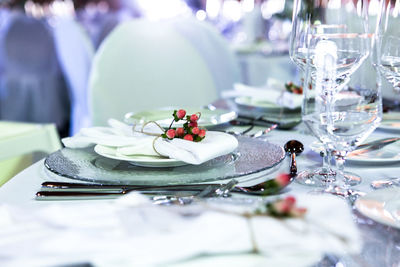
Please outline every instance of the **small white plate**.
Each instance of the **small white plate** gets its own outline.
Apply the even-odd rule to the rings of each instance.
[[[392,187],[374,191],[367,194],[361,197],[355,202],[355,206],[358,211],[365,216],[370,218],[380,223],[391,226],[396,228],[400,228],[400,187]]]
[[[277,112],[283,109],[282,107],[271,102],[266,101],[255,98],[244,96],[242,97],[236,97],[234,100],[237,104],[249,107],[256,107],[270,110],[271,111]]]
[[[399,141],[388,145],[382,148],[377,150],[371,151],[370,152],[358,155],[352,155],[351,153],[347,156],[346,161],[358,163],[365,163],[384,164],[388,164],[400,162],[400,141]],[[366,143],[372,142],[375,139],[367,139]]]
[[[162,157],[152,156],[140,155],[130,156],[118,154],[115,147],[111,147],[99,145],[94,146],[94,151],[98,154],[104,157],[123,161],[127,161],[132,164],[137,166],[146,167],[154,167],[158,168],[165,167],[176,167],[180,166],[187,165],[187,163],[174,159]]]
[[[300,106],[299,108],[291,109],[283,107],[271,102],[257,98],[255,98],[247,96],[242,96],[240,97],[236,97],[234,100],[235,103],[240,106],[248,109],[252,109],[256,108],[260,110],[258,111],[265,112],[271,112],[278,113],[283,111],[286,113],[299,113],[301,110]]]

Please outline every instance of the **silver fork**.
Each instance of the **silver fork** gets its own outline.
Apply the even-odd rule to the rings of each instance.
[[[261,137],[266,135],[270,132],[276,128],[277,128],[278,125],[276,124],[274,124],[272,125],[266,129],[258,131],[250,135],[248,135],[249,137],[256,138]]]
[[[389,187],[394,186],[399,186],[400,184],[400,178],[386,178],[388,179],[379,180],[375,180],[371,182],[370,186],[374,189],[380,189]]]
[[[253,123],[252,125],[248,125],[250,126],[244,130],[240,132],[236,131],[225,131],[225,133],[231,134],[237,136],[242,136],[251,131],[254,127]]]
[[[230,194],[228,193],[238,184],[238,180],[233,179],[227,183],[216,188],[210,185],[200,192],[192,196],[185,197],[169,196],[156,196],[152,198],[153,204],[160,205],[173,205],[171,204],[185,205],[193,203],[193,201],[208,197],[226,197]]]

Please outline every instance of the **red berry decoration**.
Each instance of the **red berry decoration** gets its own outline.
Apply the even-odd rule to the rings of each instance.
[[[206,130],[198,128],[198,122],[197,122],[200,118],[201,114],[200,112],[190,115],[186,115],[186,111],[182,109],[174,110],[173,116],[174,118],[171,123],[167,131],[162,134],[161,137],[170,139],[178,138],[182,138],[189,141],[199,142],[204,139],[206,134]],[[174,122],[179,122],[177,121],[183,120],[187,121],[183,125],[183,127],[176,128],[171,128]]]
[[[280,218],[285,217],[303,217],[305,214],[307,210],[306,208],[296,206],[296,201],[295,197],[291,196],[287,196],[286,198],[282,199],[275,200],[275,201],[271,203],[267,203],[266,207],[267,209],[267,213],[272,216]]]
[[[277,183],[279,187],[283,187],[290,183],[290,179],[291,179],[290,175],[286,173],[281,173],[280,175],[279,173],[275,179],[276,184]]]
[[[204,138],[206,134],[206,130],[202,129],[200,129],[198,136],[202,138]]]
[[[197,122],[199,118],[196,114],[192,114],[190,117],[190,121],[193,122]]]
[[[177,129],[176,132],[176,136],[181,137],[183,137],[185,134],[184,128],[181,127]]]
[[[193,136],[190,134],[188,134],[184,136],[184,139],[189,141],[193,141]]]
[[[179,119],[183,119],[185,117],[186,113],[186,111],[182,109],[181,109],[177,111],[177,116]]]
[[[198,127],[193,127],[192,130],[192,134],[197,135],[199,134],[200,130]]]
[[[169,139],[173,139],[175,137],[176,133],[174,129],[169,129],[166,133],[167,138]]]
[[[293,207],[295,205],[296,201],[295,197],[291,196],[287,196],[284,200],[290,207]]]
[[[198,127],[198,123],[196,122],[190,122],[189,125],[189,127]]]

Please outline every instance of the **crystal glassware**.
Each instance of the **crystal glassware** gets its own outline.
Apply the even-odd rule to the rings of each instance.
[[[378,63],[378,67],[383,76],[392,85],[395,92],[400,93],[400,19],[400,0],[391,0],[383,2],[381,21],[379,29],[377,33],[377,47],[378,45],[377,53],[379,61]]]
[[[331,147],[334,152],[336,160],[337,182],[335,192],[340,188],[345,189],[350,186],[360,183],[361,179],[358,175],[344,171],[344,164],[347,155],[359,145],[375,130],[382,120],[382,106],[380,74],[376,69],[370,57],[362,65],[352,76],[347,85],[338,92],[326,97],[326,113],[320,115],[326,116],[327,132]]]
[[[344,88],[352,75],[368,56],[370,51],[372,34],[369,34],[367,15],[368,11],[368,0],[334,1],[304,0],[294,0],[292,31],[290,42],[290,55],[292,60],[303,70],[304,76],[303,90],[304,94],[302,113],[303,120],[312,133],[316,137],[323,143],[325,150],[324,166],[315,170],[300,172],[296,180],[302,184],[324,186],[334,181],[336,173],[329,165],[332,151],[332,141],[328,135],[326,118],[317,115],[328,113],[326,102],[327,94],[335,94]],[[328,58],[332,62],[325,62]],[[316,89],[322,91],[317,94]]]

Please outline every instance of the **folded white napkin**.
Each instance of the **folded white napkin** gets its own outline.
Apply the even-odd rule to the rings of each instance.
[[[226,91],[222,92],[222,96],[226,98],[231,97],[245,96],[250,97],[253,102],[258,102],[260,101],[265,102],[269,102],[286,108],[295,109],[301,107],[302,103],[303,96],[301,95],[291,93],[285,90],[284,85],[280,83],[274,81],[270,81],[266,87],[254,87],[238,83],[234,84],[234,90],[230,91]]]
[[[253,266],[310,266],[321,259],[325,253],[334,253],[340,256],[346,253],[359,254],[361,246],[360,237],[351,215],[350,209],[343,200],[329,196],[315,196],[305,195],[297,196],[299,206],[307,207],[308,211],[303,219],[277,219],[269,217],[257,217],[250,220],[233,214],[242,208],[239,204],[225,206],[220,203],[214,207],[223,207],[224,212],[218,211],[207,206],[162,207],[151,204],[142,196],[134,192],[114,202],[58,203],[36,206],[34,210],[29,206],[0,206],[0,213],[11,218],[11,222],[3,223],[0,233],[0,266],[54,266],[88,262],[98,266],[170,266],[174,264],[201,266],[213,265],[216,257],[221,266],[230,266],[235,261],[236,265]],[[253,232],[255,244],[259,250],[259,254],[249,254],[253,248],[251,228]],[[182,212],[192,216],[181,216]]]
[[[134,126],[135,132],[131,126],[111,118],[108,122],[111,127],[101,127],[83,128],[75,136],[62,139],[63,144],[69,148],[82,148],[97,144],[116,148],[116,155],[134,156],[138,155],[159,156],[159,154],[191,164],[201,164],[216,157],[230,153],[238,147],[238,140],[233,136],[225,133],[212,131],[207,131],[206,136],[201,142],[193,142],[176,138],[172,140],[168,140],[147,134],[141,133],[142,125]],[[162,133],[161,129],[154,124],[149,124],[142,130],[147,133],[158,134]]]

